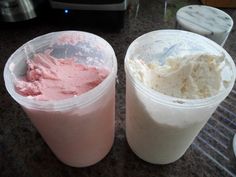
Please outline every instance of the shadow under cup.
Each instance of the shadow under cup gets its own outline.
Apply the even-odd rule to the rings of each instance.
[[[128,143],[135,154],[145,161],[156,164],[166,164],[174,162],[182,156],[211,116],[218,106],[228,95],[232,89],[234,84],[236,74],[235,65],[229,54],[220,46],[214,42],[200,35],[179,30],[160,30],[145,34],[138,38],[129,46],[125,59],[126,83],[126,135]],[[129,60],[141,59],[147,62],[153,61],[162,64],[168,57],[179,57],[187,55],[202,54],[225,55],[225,63],[229,70],[225,75],[230,80],[227,87],[214,96],[202,99],[185,99],[177,98],[165,95],[146,86],[134,77],[129,65]]]
[[[117,72],[117,60],[113,49],[105,40],[93,34],[84,32],[74,31],[61,31],[47,34],[36,38],[28,42],[19,48],[8,60],[5,66],[4,73],[4,78],[6,87],[11,96],[21,105],[28,116],[43,138],[57,157],[65,164],[76,167],[83,167],[92,165],[103,159],[110,150],[114,141],[115,109],[115,80]],[[89,91],[79,96],[57,101],[40,101],[19,95],[15,90],[14,82],[19,78],[25,75],[26,71],[26,60],[31,59],[33,54],[46,51],[50,49],[50,54],[57,58],[68,58],[75,57],[77,63],[100,67],[104,67],[109,70],[109,74],[105,80],[97,86]]]

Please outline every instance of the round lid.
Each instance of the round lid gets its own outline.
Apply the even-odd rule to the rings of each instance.
[[[197,33],[203,35],[212,35],[215,33],[227,33],[231,31],[233,25],[233,21],[231,17],[226,13],[219,9],[207,6],[201,5],[191,5],[183,7],[177,11],[176,18],[178,23],[183,27],[189,30]]]

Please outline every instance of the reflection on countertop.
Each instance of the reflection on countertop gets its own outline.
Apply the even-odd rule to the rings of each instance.
[[[119,66],[116,101],[116,138],[112,149],[108,155],[100,162],[88,168],[74,168],[64,165],[55,157],[31,123],[19,105],[10,97],[5,88],[3,78],[0,81],[0,177],[17,176],[72,176],[115,176],[119,177],[130,176],[140,177],[153,176],[180,176],[185,177],[195,176],[200,176],[228,177],[236,175],[236,159],[233,154],[232,145],[233,136],[236,131],[236,85],[228,97],[219,107],[212,117],[183,157],[174,163],[167,165],[152,165],[141,160],[132,152],[127,143],[125,136],[125,85],[124,56],[129,45],[134,39],[143,34],[154,30],[175,28],[175,14],[178,9],[186,5],[193,4],[200,4],[199,0],[169,0],[165,10],[165,5],[164,0],[141,0],[138,7],[134,1],[125,14],[124,21],[124,27],[119,30],[111,30],[98,27],[95,25],[82,25],[78,22],[74,23],[65,23],[59,20],[55,23],[44,18],[39,18],[22,23],[10,24],[0,23],[0,46],[1,56],[0,65],[1,75],[3,75],[4,65],[11,54],[24,43],[37,36],[54,31],[69,30],[77,30],[86,31],[97,34],[107,40],[112,46],[116,53]],[[236,28],[234,24],[233,29],[224,47],[235,60],[236,57]],[[236,9],[222,9],[226,12],[236,21]]]

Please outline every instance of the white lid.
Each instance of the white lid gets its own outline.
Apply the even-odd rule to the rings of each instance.
[[[183,7],[177,11],[176,18],[178,23],[184,28],[202,35],[212,35],[216,33],[229,33],[231,30],[233,26],[233,21],[231,17],[226,13],[223,11],[216,8],[211,7],[202,5],[191,5]]]

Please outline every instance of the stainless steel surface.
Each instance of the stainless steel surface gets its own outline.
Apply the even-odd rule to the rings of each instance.
[[[37,12],[36,11],[39,5],[40,6],[42,4],[43,0],[1,0],[0,3],[0,21],[11,22],[23,21],[26,20],[34,18],[37,16]]]

